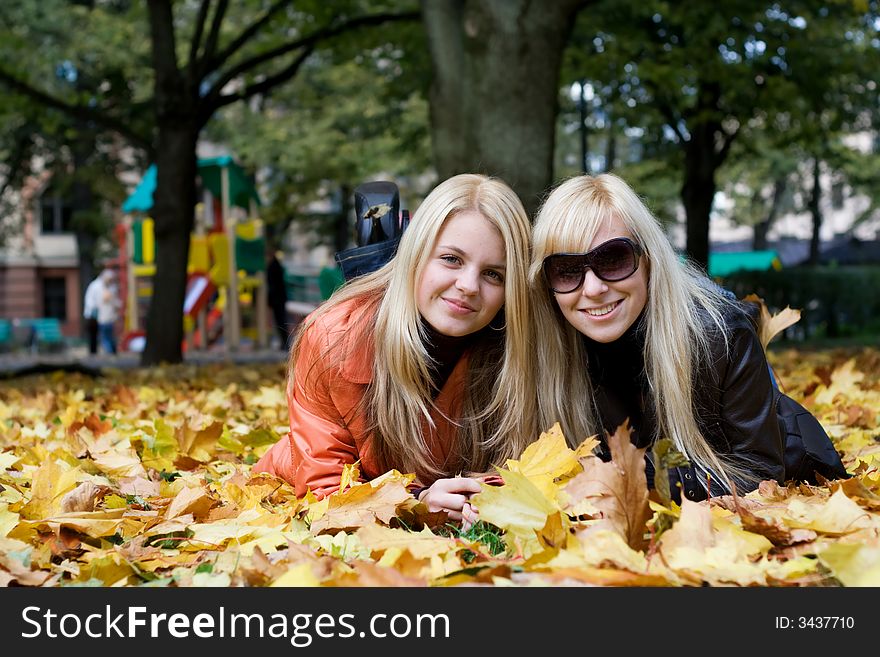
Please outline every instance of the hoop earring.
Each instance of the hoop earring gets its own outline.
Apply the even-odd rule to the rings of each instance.
[[[496,321],[499,317],[503,317],[503,310],[500,310],[489,324],[488,326],[492,330],[500,332],[506,330],[506,319],[505,317],[502,326],[495,326]]]

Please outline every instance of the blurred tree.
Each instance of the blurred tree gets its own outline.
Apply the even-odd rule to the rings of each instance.
[[[124,189],[119,179],[120,139],[102,130],[83,112],[60,112],[56,96],[78,97],[93,105],[99,101],[91,91],[95,83],[85,77],[62,52],[75,44],[90,50],[92,58],[101,56],[108,42],[102,38],[94,43],[76,41],[74,34],[58,28],[57,3],[21,2],[4,6],[0,11],[0,31],[4,61],[15,61],[19,57],[28,57],[31,61],[45,57],[45,94],[3,94],[0,99],[0,160],[3,164],[0,198],[6,216],[22,216],[9,206],[18,202],[17,192],[29,176],[45,172],[51,173],[51,192],[60,195],[73,211],[67,227],[75,235],[79,258],[81,294],[96,274],[96,260],[104,254],[97,253],[112,226],[112,206],[118,206],[124,196]],[[108,57],[104,82],[104,96],[120,94],[117,58]],[[6,229],[20,230],[21,226],[7,224]],[[89,6],[94,2],[80,1],[78,5]]]
[[[316,243],[331,244],[336,251],[347,248],[352,237],[350,216],[353,188],[364,181],[382,178],[394,180],[401,190],[402,207],[414,208],[414,203],[432,182],[431,153],[425,97],[430,68],[419,23],[386,27],[380,42],[374,30],[311,58],[293,83],[259,99],[259,103],[239,104],[222,111],[208,127],[208,136],[230,146],[244,164],[260,170],[266,204],[261,215],[278,234],[293,220],[314,234]],[[329,222],[327,214],[310,210],[317,203],[328,207],[334,215]]]
[[[785,4],[755,0],[733,0],[723,3],[670,3],[662,1],[634,2],[602,2],[580,16],[575,32],[569,79],[587,79],[624,125],[644,128],[646,140],[674,143],[681,154],[668,162],[681,171],[680,193],[686,216],[687,254],[704,267],[708,260],[709,219],[718,185],[718,171],[727,161],[733,144],[751,131],[777,130],[778,115],[786,114],[790,125],[810,123],[797,105],[801,98],[806,105],[819,107],[833,95],[855,98],[863,92],[866,71],[877,63],[877,2],[829,2],[801,0]],[[661,148],[656,151],[666,156],[669,150]]]
[[[275,0],[269,4],[260,0],[241,1],[231,8],[228,0],[208,0],[174,3],[170,0],[150,0],[145,4],[123,0],[86,2],[51,0],[25,3],[27,12],[19,17],[30,19],[27,40],[16,37],[17,22],[8,23],[13,45],[8,54],[18,47],[17,57],[6,61],[26,61],[25,54],[38,42],[48,44],[30,71],[14,71],[0,64],[0,84],[72,116],[90,120],[126,136],[135,144],[148,147],[158,168],[153,210],[157,247],[154,289],[164,291],[152,297],[146,325],[147,341],[142,357],[143,365],[182,361],[182,313],[190,232],[194,218],[197,138],[209,119],[222,107],[264,94],[294,78],[308,57],[323,45],[359,29],[418,18],[417,11],[383,12],[387,3],[338,0],[331,5],[317,1]],[[63,65],[98,84],[88,95],[67,93],[47,86],[46,70]],[[121,104],[113,93],[115,82],[130,92],[130,102]],[[364,12],[365,4],[378,9]]]

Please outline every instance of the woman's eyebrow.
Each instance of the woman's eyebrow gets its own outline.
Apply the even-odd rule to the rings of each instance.
[[[458,247],[454,245],[441,245],[443,244],[437,246],[441,250],[445,250],[454,252],[459,255],[466,258],[469,257],[467,252]],[[503,264],[491,264],[486,267],[491,269],[506,270],[506,266]]]

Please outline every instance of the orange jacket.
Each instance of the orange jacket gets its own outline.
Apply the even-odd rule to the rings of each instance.
[[[271,448],[254,467],[254,471],[274,474],[293,484],[297,495],[301,497],[310,489],[320,497],[338,489],[343,466],[358,461],[362,480],[369,480],[383,474],[376,460],[361,403],[373,375],[374,350],[371,335],[365,341],[359,339],[365,331],[373,332],[375,305],[363,296],[341,304],[316,321],[303,335],[295,370],[298,374],[287,385],[290,433]],[[458,417],[467,373],[467,355],[458,362],[436,398],[431,413],[436,428],[432,430],[423,421],[423,431],[436,464],[457,463],[459,459],[449,453],[455,443],[456,427],[451,420]]]

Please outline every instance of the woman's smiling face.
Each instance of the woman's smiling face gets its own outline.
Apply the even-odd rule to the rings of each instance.
[[[458,337],[477,332],[489,324],[504,304],[505,293],[506,255],[505,246],[500,232],[477,210],[468,210],[454,215],[446,220],[436,239],[417,286],[416,301],[420,314],[429,325],[443,335]]]
[[[647,260],[643,255],[639,260],[639,265],[632,275],[620,281],[609,282],[599,279],[591,269],[587,269],[583,284],[575,290],[564,294],[554,293],[555,299],[564,317],[581,333],[597,342],[610,343],[620,338],[633,324],[646,306],[648,295],[648,271]],[[618,216],[613,216],[600,227],[590,246],[591,250],[611,239],[622,237],[633,239]]]

